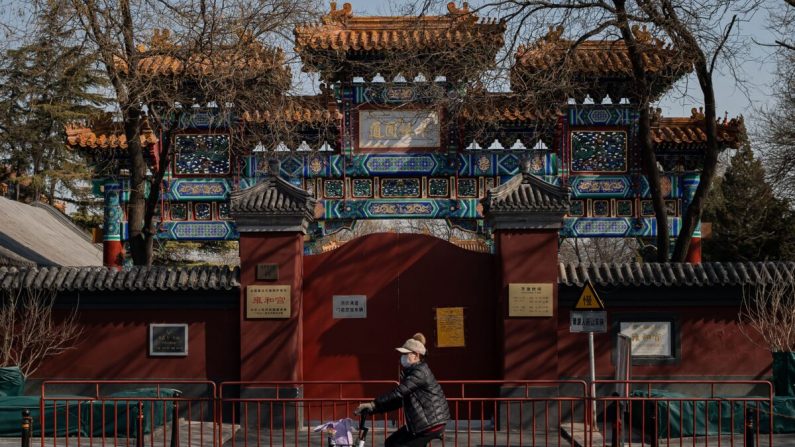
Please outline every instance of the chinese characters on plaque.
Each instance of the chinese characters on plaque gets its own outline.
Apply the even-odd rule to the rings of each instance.
[[[465,347],[464,314],[464,307],[449,307],[447,308],[436,308],[437,342],[437,347]]]
[[[149,356],[187,356],[188,352],[188,324],[164,324],[154,323],[149,325]]]
[[[246,293],[246,317],[250,319],[271,319],[290,318],[291,314],[290,285],[248,285]]]
[[[440,125],[438,112],[429,110],[360,110],[359,115],[359,147],[372,149],[379,148],[433,148],[440,146]]]
[[[366,296],[364,295],[333,295],[333,319],[362,318],[367,318]]]
[[[673,356],[671,339],[672,339],[672,323],[669,321],[648,321],[644,322],[620,322],[620,333],[630,338],[631,342],[632,357],[669,357]]]
[[[517,283],[515,284],[509,284],[509,302],[508,317],[549,317],[553,316],[553,283]]]

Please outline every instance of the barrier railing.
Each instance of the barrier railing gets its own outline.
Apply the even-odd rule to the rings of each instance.
[[[647,445],[654,447],[714,446],[772,447],[774,438],[773,407],[773,388],[771,383],[766,381],[725,380],[721,381],[687,380],[633,380],[627,381],[597,380],[597,389],[615,389],[611,396],[597,396],[595,422],[592,431],[601,435],[593,437],[592,447]]]
[[[355,409],[359,403],[371,401],[374,396],[394,388],[399,383],[394,381],[322,381],[272,382],[223,382],[219,388],[219,399],[221,411],[220,427],[230,426],[235,429],[235,435],[225,444],[231,447],[244,446],[307,446],[326,445],[326,434],[312,429],[324,423],[352,417]],[[370,416],[369,445],[382,445],[391,427],[402,425],[402,414],[398,412]]]
[[[458,446],[556,446],[569,445],[572,437],[563,435],[578,433],[583,436],[582,441],[587,445],[588,432],[584,430],[585,412],[587,397],[587,383],[581,380],[531,380],[521,381],[474,380],[470,381],[440,381],[448,401],[452,419],[440,444]],[[570,427],[568,431],[560,430],[566,426]]]
[[[216,406],[216,388],[214,382],[177,380],[171,381],[120,381],[61,380],[57,381],[45,381],[42,385],[38,411],[39,430],[33,430],[33,436],[41,436],[41,447],[51,442],[52,447],[107,445],[133,447],[166,447],[215,445],[218,426]]]
[[[560,427],[567,423],[583,432],[582,423],[575,420],[584,420],[587,386],[585,382],[576,380],[564,381],[542,380],[528,381],[484,381],[441,381],[450,407],[452,419],[448,424],[442,439],[431,444],[446,446],[497,445],[525,446],[546,445],[562,446],[568,442],[561,434]],[[270,446],[313,446],[326,444],[326,434],[312,431],[315,426],[351,417],[357,405],[393,388],[399,383],[393,381],[350,382],[227,382],[220,385],[221,426],[235,427],[237,434],[225,443],[231,447]],[[403,414],[399,411],[370,417],[369,445],[381,446],[388,436],[403,425]]]
[[[497,446],[660,447],[772,447],[774,441],[773,388],[769,381],[636,380],[626,381],[596,380],[597,397],[589,396],[589,384],[581,380],[531,380],[525,381],[475,380],[471,381],[440,381],[447,397],[452,417],[441,440],[433,441],[433,446]],[[65,380],[43,382],[31,434],[44,447],[94,446],[155,447],[206,447],[327,446],[327,435],[312,429],[320,424],[353,417],[355,406],[397,386],[397,381],[224,382],[217,386],[210,381],[100,381]],[[368,446],[379,446],[404,423],[401,410],[369,417]]]

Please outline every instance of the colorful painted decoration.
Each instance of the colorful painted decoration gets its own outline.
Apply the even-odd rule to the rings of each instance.
[[[194,213],[194,219],[202,221],[211,220],[212,218],[212,207],[211,203],[201,202],[203,203],[194,203],[193,207]]]
[[[373,195],[373,184],[372,179],[353,179],[353,194],[352,194],[354,198],[371,198]]]
[[[417,155],[369,154],[361,160],[362,171],[371,175],[398,174],[432,174],[440,166],[444,166],[436,156],[429,154]],[[354,160],[354,166],[358,165]]]
[[[105,201],[104,210],[104,225],[103,240],[108,241],[117,241],[121,240],[122,234],[122,221],[124,217],[120,201],[120,197],[123,190],[122,185],[118,183],[106,183],[104,186],[104,197]]]
[[[576,176],[571,181],[571,186],[574,196],[579,197],[607,197],[624,196],[630,193],[631,182],[629,178],[620,176],[611,176],[607,177],[603,176]]]
[[[477,197],[477,179],[471,178],[459,178],[457,182],[457,191],[459,197]]]
[[[631,217],[634,215],[633,210],[633,200],[616,200],[616,217]]]
[[[342,180],[326,180],[323,182],[324,192],[324,197],[329,198],[342,198],[344,194],[344,188]]]
[[[170,200],[227,200],[231,190],[231,186],[228,179],[222,178],[196,179],[178,178],[172,180],[169,185],[166,198]]]
[[[188,221],[186,222],[163,222],[159,227],[158,238],[166,240],[235,240],[240,238],[233,221]]]
[[[627,136],[625,131],[571,131],[571,172],[588,173],[622,173],[627,171]]]
[[[187,220],[188,216],[188,203],[172,203],[170,209],[170,214],[171,220]]]
[[[649,237],[657,234],[656,219],[652,217],[642,218],[591,218],[571,217],[564,219],[564,226],[561,232],[561,237]],[[669,233],[672,237],[677,237],[681,228],[681,217],[673,217],[668,219]]]
[[[589,107],[575,106],[570,108],[569,113],[569,124],[575,126],[627,126],[632,124],[634,119],[634,114],[632,109],[628,107]]]
[[[666,200],[665,202],[666,208],[666,212],[668,216],[676,216],[677,214],[677,201],[675,200]]]
[[[592,213],[593,217],[610,217],[610,202],[607,200],[593,200],[593,209]]]
[[[581,217],[585,215],[585,200],[571,200],[569,212],[569,216],[576,217]]]
[[[386,179],[381,179],[381,197],[388,198],[411,198],[420,197],[420,179],[414,178],[402,179],[404,178],[394,179],[388,178]]]
[[[364,219],[387,218],[426,218],[435,219],[458,218],[464,219],[483,218],[478,209],[479,203],[477,199],[452,200],[446,199],[365,199],[363,200],[329,200],[325,201],[324,219]]]
[[[653,202],[650,200],[642,200],[641,203],[641,216],[644,217],[654,216],[655,215],[654,211]]]
[[[230,219],[230,204],[227,202],[220,202],[222,203],[218,203],[218,209],[219,219],[225,220],[226,219]]]
[[[431,197],[449,197],[449,183],[448,179],[444,178],[432,178],[428,180],[428,186],[429,190],[428,195]]]
[[[177,175],[191,175],[202,174],[217,175],[228,174],[230,170],[230,144],[228,135],[199,134],[201,135],[176,135],[174,145],[175,159],[173,172]]]

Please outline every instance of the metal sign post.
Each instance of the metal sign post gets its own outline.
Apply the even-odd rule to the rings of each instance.
[[[595,361],[594,332],[602,333],[607,332],[607,314],[605,310],[604,304],[597,294],[593,286],[590,281],[586,281],[583,287],[580,297],[574,306],[574,310],[570,312],[570,332],[575,333],[588,332],[588,338],[590,385],[590,393],[593,400],[596,395],[595,382],[596,378]],[[591,419],[596,418],[596,401],[592,400],[591,409]],[[593,424],[595,421],[591,420],[589,422]]]
[[[595,364],[594,332],[590,331],[588,333],[589,357],[590,381],[590,391],[592,399],[591,407],[592,413],[592,419],[596,419],[596,399],[595,401],[596,390],[595,379],[596,381]],[[595,420],[591,420],[594,425],[598,425]]]

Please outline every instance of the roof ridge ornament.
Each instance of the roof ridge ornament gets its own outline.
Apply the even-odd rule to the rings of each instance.
[[[660,39],[652,35],[652,32],[648,30],[647,25],[642,25],[634,24],[631,28],[633,34],[637,42],[642,45],[651,45],[660,48],[664,48],[664,42]]]
[[[170,41],[170,30],[165,28],[161,29],[154,28],[153,35],[151,39],[151,46],[152,50],[166,50],[170,49],[174,46]]]
[[[562,25],[555,26],[548,26],[548,33],[541,39],[549,43],[554,43],[562,41],[562,36],[566,28]]]
[[[461,15],[470,13],[469,6],[468,2],[463,2],[461,9],[457,7],[455,2],[452,1],[447,4],[447,8],[450,15]]]
[[[703,109],[703,107],[695,108],[695,107],[691,109],[691,120],[696,121],[700,121],[705,120],[705,115]]]
[[[337,10],[337,2],[333,0],[330,4],[331,9],[329,13],[321,17],[323,24],[334,24],[332,23],[346,24],[347,20],[353,17],[352,9],[352,5],[348,2],[344,3],[342,9]]]
[[[448,15],[447,15],[455,21],[462,21],[471,24],[477,23],[478,17],[474,13],[470,11],[468,2],[463,2],[461,8],[456,7],[456,2],[452,1],[447,4]]]
[[[659,108],[656,108],[650,107],[650,121],[652,126],[658,126],[662,117],[662,109],[658,107]]]

